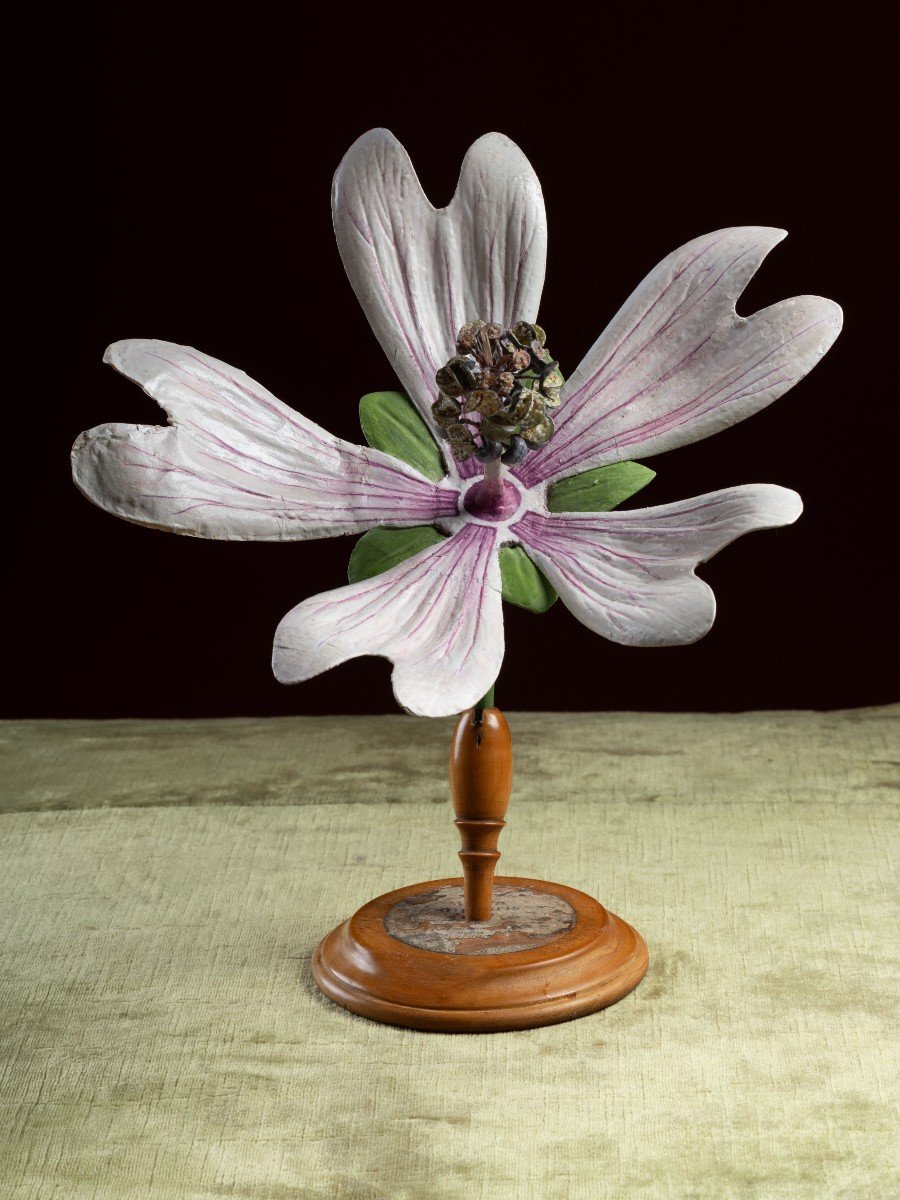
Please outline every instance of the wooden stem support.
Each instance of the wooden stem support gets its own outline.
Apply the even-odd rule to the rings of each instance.
[[[619,1000],[637,986],[647,969],[647,947],[637,931],[588,895],[566,885],[518,877],[493,877],[500,854],[497,848],[510,798],[512,767],[510,732],[499,709],[479,706],[461,715],[455,728],[450,755],[451,793],[462,844],[463,879],[445,878],[404,886],[370,901],[319,942],[312,959],[313,978],[321,991],[338,1005],[371,1019],[414,1029],[471,1033],[530,1028],[584,1016]]]
[[[463,867],[465,915],[466,921],[485,922],[492,916],[494,872],[501,853],[497,848],[509,803],[512,779],[512,754],[510,732],[506,721],[499,709],[492,707],[479,710],[469,709],[460,716],[453,735],[450,757],[450,779],[451,795],[462,845],[459,855]]]

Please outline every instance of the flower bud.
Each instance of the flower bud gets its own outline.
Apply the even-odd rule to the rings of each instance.
[[[432,405],[432,414],[439,427],[446,428],[457,421],[461,411],[458,401],[442,394]]]
[[[483,439],[482,443],[475,452],[475,456],[480,462],[485,463],[495,461],[501,457],[504,448],[502,442]]]
[[[553,423],[549,417],[541,416],[536,422],[522,426],[522,436],[529,449],[537,449],[547,444],[550,440],[554,431]]]
[[[479,332],[484,327],[485,323],[479,319],[468,322],[461,327],[457,335],[457,349],[460,354],[466,354],[471,353],[476,344],[476,340]]]
[[[460,424],[456,424],[449,427],[446,432],[446,436],[451,445],[453,457],[459,461],[463,461],[471,457],[475,450],[475,443],[472,434],[467,426]]]
[[[508,448],[504,451],[501,457],[501,461],[509,465],[515,465],[523,461],[528,452],[528,448],[524,440],[518,436],[514,436],[510,441]]]
[[[514,327],[512,331],[517,340],[525,346],[530,346],[536,341],[539,347],[543,347],[546,340],[546,335],[544,330],[539,326],[528,322],[520,321]]]
[[[486,464],[499,458],[508,463],[520,463],[529,450],[546,445],[555,430],[548,413],[560,404],[564,378],[546,346],[546,332],[532,321],[518,321],[510,330],[497,322],[474,318],[465,322],[456,333],[456,354],[437,371],[435,378],[441,393],[432,406],[433,417],[444,437],[450,442],[455,457],[463,461],[475,454]]]
[[[524,423],[531,423],[538,418],[543,415],[543,405],[540,398],[534,391],[526,389],[521,391],[511,406],[511,415],[517,421]]]
[[[458,356],[451,359],[446,365],[439,369],[435,376],[436,382],[441,391],[452,397],[457,397],[472,390],[477,386],[479,373],[477,365],[472,358],[465,356]]]
[[[489,389],[476,389],[465,398],[464,411],[468,413],[478,410],[484,416],[489,416],[498,412],[501,407],[500,399],[496,392]]]
[[[481,429],[486,438],[496,441],[505,441],[519,433],[520,427],[518,423],[510,419],[507,414],[501,413],[496,416],[486,417],[482,420]]]

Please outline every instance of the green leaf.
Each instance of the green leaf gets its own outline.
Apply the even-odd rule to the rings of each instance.
[[[499,558],[502,583],[502,598],[506,601],[535,613],[542,613],[548,610],[558,598],[558,594],[550,582],[527,555],[521,546],[502,547]]]
[[[375,528],[364,534],[357,542],[352,552],[348,565],[348,578],[350,583],[358,583],[384,572],[423,550],[445,539],[433,526],[416,526],[403,528]]]
[[[595,468],[566,478],[552,485],[548,491],[547,506],[550,512],[569,512],[608,511],[615,508],[651,482],[656,473],[647,467],[635,462],[620,462],[605,467]]]
[[[369,445],[392,455],[411,465],[428,478],[439,482],[447,473],[440,452],[428,427],[407,396],[403,393],[387,391],[367,394],[360,400],[359,411],[363,434]]]

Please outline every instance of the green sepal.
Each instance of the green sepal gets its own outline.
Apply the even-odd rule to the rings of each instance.
[[[429,479],[440,481],[447,473],[440,452],[428,427],[408,397],[401,392],[387,391],[367,394],[360,399],[359,408],[360,421],[365,439],[370,446],[390,454],[409,464]]]
[[[361,536],[353,549],[348,565],[348,579],[351,584],[361,582],[386,571],[418,553],[444,540],[444,536],[431,525],[399,528],[374,528]]]
[[[548,489],[547,507],[550,512],[599,512],[612,510],[650,483],[657,473],[640,463],[627,461],[585,471],[557,482]]]
[[[499,556],[502,586],[502,598],[507,602],[537,613],[542,613],[548,610],[558,598],[558,593],[546,577],[527,555],[522,546],[509,546],[501,549]]]

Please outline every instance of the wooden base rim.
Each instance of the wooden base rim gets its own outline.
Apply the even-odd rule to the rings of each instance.
[[[576,924],[551,941],[534,948],[493,954],[440,953],[402,942],[388,932],[383,918],[402,900],[463,882],[457,878],[429,881],[399,889],[372,900],[320,942],[312,956],[314,982],[329,999],[352,1012],[383,1023],[436,1032],[497,1032],[531,1028],[574,1019],[611,1005],[633,991],[648,969],[647,946],[638,932],[587,894],[559,884],[513,877],[497,878],[497,884],[525,888],[564,899],[576,911]]]

